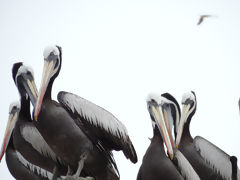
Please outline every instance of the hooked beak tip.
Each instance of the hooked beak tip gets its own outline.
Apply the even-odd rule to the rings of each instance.
[[[3,151],[0,156],[0,164],[4,155],[5,151]]]

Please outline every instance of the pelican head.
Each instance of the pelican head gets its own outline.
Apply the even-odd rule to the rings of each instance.
[[[196,108],[197,104],[196,97],[195,93],[192,90],[191,92],[185,93],[182,97],[182,111],[180,120],[179,125],[177,130],[176,147],[178,148],[180,143],[184,127],[185,124],[188,124],[189,126],[192,117],[195,113],[196,112]]]
[[[36,104],[34,112],[34,118],[37,122],[37,118],[40,112],[43,99],[45,95],[49,96],[51,99],[51,90],[54,79],[58,76],[59,73],[61,68],[61,64],[62,58],[61,59],[62,53],[61,47],[54,45],[45,47],[43,55],[44,57],[44,64],[42,76],[41,85],[39,92],[39,95]]]
[[[38,91],[36,87],[36,85],[34,81],[34,76],[33,71],[30,67],[23,65],[24,64],[20,62],[18,63],[13,64],[12,72],[12,76],[17,87],[21,96],[29,96],[32,103],[34,106],[38,96]]]
[[[180,107],[176,99],[169,93],[165,93],[161,95],[170,101],[170,104],[168,105],[172,106],[171,111],[173,111],[172,114],[173,118],[174,132],[174,136],[176,139],[177,130],[179,123],[181,114]]]
[[[19,102],[15,102],[11,104],[9,108],[9,116],[7,126],[5,132],[4,139],[2,145],[0,156],[0,162],[5,152],[8,145],[9,141],[11,137],[12,132],[15,126],[16,122],[18,118],[18,115],[20,111],[20,106]]]
[[[149,111],[153,126],[154,130],[157,127],[159,130],[163,140],[165,144],[169,155],[172,160],[173,158],[173,143],[172,136],[170,130],[169,124],[171,124],[172,123],[168,123],[167,113],[168,109],[169,108],[167,103],[168,101],[165,97],[155,94],[150,94],[147,99],[147,101],[148,111]]]

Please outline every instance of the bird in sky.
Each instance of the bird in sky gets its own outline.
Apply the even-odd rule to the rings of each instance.
[[[209,15],[206,14],[204,15],[200,15],[200,17],[198,21],[197,25],[199,25],[203,22],[205,18],[216,17],[216,16],[211,15],[207,14]]]

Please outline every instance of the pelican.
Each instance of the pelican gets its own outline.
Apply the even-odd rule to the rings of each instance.
[[[32,164],[25,159],[16,149],[14,146],[13,140],[12,129],[7,128],[5,132],[5,138],[7,134],[10,134],[10,138],[5,141],[2,147],[2,153],[4,148],[6,163],[9,170],[13,177],[20,180],[22,179],[25,180],[49,180],[52,176],[53,175],[49,172]],[[18,115],[20,111],[20,106],[19,102],[15,102],[10,105],[9,110],[9,118],[7,126],[14,126],[18,118]],[[4,145],[5,146],[7,147],[5,149]],[[3,154],[1,154],[2,158]]]
[[[223,180],[231,179],[232,172],[232,168],[230,158],[230,156],[226,153],[213,144],[202,137],[197,136],[193,139],[190,133],[189,128],[191,120],[196,111],[197,104],[196,97],[195,93],[193,91],[184,94],[182,100],[182,110],[181,117],[178,128],[176,140],[176,146],[183,154],[188,160],[199,175],[202,180],[222,179]]]
[[[33,104],[35,104],[38,94],[36,86],[34,82],[33,72],[30,68],[26,66],[21,63],[15,63],[12,69],[12,73],[14,81],[18,89],[20,96],[21,107],[16,119],[16,123],[7,126],[6,132],[12,132],[6,134],[4,138],[3,147],[0,158],[1,159],[5,151],[7,143],[10,138],[12,133],[12,139],[14,147],[19,154],[28,162],[35,165],[36,168],[43,169],[47,170],[49,172],[53,172],[54,176],[51,178],[55,179],[61,175],[66,175],[67,171],[67,166],[65,166],[61,159],[55,155],[55,154],[48,145],[35,127],[31,118],[30,111],[30,98]]]
[[[179,116],[179,111],[175,103],[176,101],[174,97],[167,93],[160,96],[155,94],[150,94],[147,100],[148,111],[149,111],[152,122],[153,130],[153,137],[151,143],[146,152],[144,156],[142,164],[138,173],[137,180],[159,180],[157,179],[169,180],[174,179],[172,180],[184,179],[188,180],[192,179],[196,180],[200,179],[196,173],[186,159],[180,152],[175,149],[173,141],[171,132],[173,121],[176,121]],[[167,150],[168,157],[164,149],[164,142]],[[175,118],[175,120],[172,119]]]
[[[88,174],[97,179],[119,179],[119,174],[111,150],[122,150],[125,156],[135,163],[137,162],[137,156],[135,150],[124,125],[110,113],[104,109],[74,94],[66,92],[58,92],[58,102],[52,100],[51,95],[52,86],[55,79],[58,75],[60,71],[62,63],[62,49],[58,46],[50,46],[44,49],[44,66],[40,91],[34,111],[34,124],[47,142],[58,156],[62,158],[70,167],[75,173],[72,177],[78,177],[83,167],[85,167]]]

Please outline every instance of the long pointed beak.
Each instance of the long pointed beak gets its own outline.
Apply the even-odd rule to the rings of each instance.
[[[9,141],[11,137],[12,132],[15,126],[15,124],[18,118],[18,112],[14,112],[16,113],[10,113],[7,125],[7,128],[6,128],[3,142],[0,155],[0,162],[5,152],[8,145]]]
[[[28,79],[24,82],[23,83],[23,84],[27,92],[27,93],[29,96],[33,106],[35,106],[38,96],[38,91],[35,83],[34,80],[30,80]]]
[[[49,83],[50,79],[52,76],[53,71],[55,63],[54,65],[53,61],[44,61],[44,65],[43,72],[42,76],[41,87],[39,91],[39,96],[38,96],[36,104],[34,114],[34,118],[36,122],[41,109],[43,98],[44,96]]]
[[[190,107],[189,103],[188,105],[183,105],[182,109],[181,116],[177,131],[176,144],[176,148],[178,148],[180,143],[183,131],[184,125],[186,121],[189,111]]]
[[[172,147],[176,146],[175,145],[172,137],[172,128],[171,130],[173,122],[170,122],[169,119],[169,111],[168,113],[164,107],[163,109],[164,121],[169,135]]]
[[[161,133],[162,137],[164,141],[169,155],[172,161],[173,157],[173,149],[172,145],[173,146],[171,138],[171,135],[170,135],[167,127],[165,123],[165,119],[163,113],[162,108],[160,105],[158,108],[154,107],[152,107],[152,110],[154,114],[156,121],[156,123]]]

